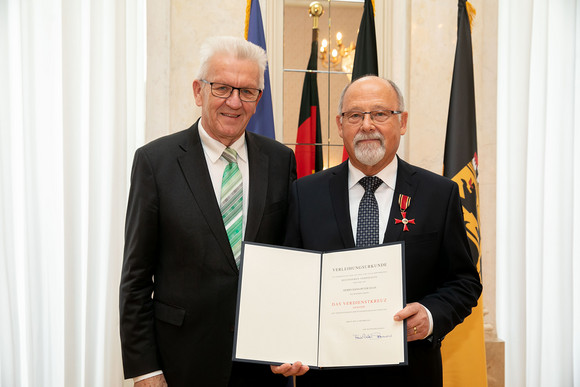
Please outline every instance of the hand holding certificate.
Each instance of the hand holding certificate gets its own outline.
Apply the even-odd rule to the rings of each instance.
[[[234,360],[274,363],[289,363],[299,360],[312,367],[344,367],[401,364],[406,364],[406,334],[404,321],[393,321],[394,314],[405,306],[403,277],[403,242],[362,249],[355,249],[324,253],[245,243],[243,249],[234,352]]]

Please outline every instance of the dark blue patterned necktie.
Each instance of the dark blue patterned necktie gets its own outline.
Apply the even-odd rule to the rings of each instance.
[[[359,206],[358,217],[356,241],[356,246],[362,247],[366,246],[379,245],[379,214],[377,201],[374,193],[379,186],[381,185],[382,181],[380,178],[373,176],[366,176],[358,182],[364,187],[365,191]]]

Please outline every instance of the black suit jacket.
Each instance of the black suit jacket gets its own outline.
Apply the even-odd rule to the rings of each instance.
[[[232,352],[238,273],[210,178],[196,123],[188,129],[156,140],[135,151],[127,213],[124,258],[120,291],[120,326],[125,377],[129,378],[162,369],[170,386],[274,385],[284,379],[271,373],[269,367],[235,363],[232,373]],[[294,154],[290,149],[273,140],[251,133],[246,133],[249,164],[249,205],[244,240],[282,245],[291,184],[296,178]]]
[[[299,379],[300,386],[400,386],[441,386],[441,366],[440,343],[444,336],[471,313],[471,308],[476,305],[482,289],[477,271],[470,254],[457,185],[453,181],[407,163],[399,159],[395,191],[383,242],[405,241],[405,267],[407,303],[419,302],[431,311],[434,323],[433,335],[429,339],[409,343],[409,366],[403,366],[354,369],[310,371]],[[355,246],[349,210],[348,187],[348,161],[338,166],[316,174],[299,179],[293,185],[289,215],[289,222],[285,245],[320,251],[331,251]],[[409,231],[403,231],[403,224],[395,224],[395,218],[402,219],[398,201],[400,193],[411,197],[411,204],[407,211],[407,219],[415,219],[415,224],[409,224]]]

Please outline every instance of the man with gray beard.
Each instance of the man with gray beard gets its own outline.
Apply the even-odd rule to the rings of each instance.
[[[407,320],[408,364],[404,366],[311,370],[300,362],[271,367],[274,373],[299,376],[297,384],[301,387],[310,386],[442,386],[441,342],[446,334],[470,314],[482,290],[479,276],[472,259],[468,243],[457,184],[446,178],[407,163],[396,155],[401,136],[406,133],[408,116],[401,93],[393,82],[374,76],[367,76],[354,81],[345,88],[341,96],[336,120],[339,132],[350,159],[336,167],[296,180],[292,188],[285,244],[294,247],[319,251],[330,251],[400,241],[405,241],[405,278],[407,305],[393,316],[394,321]]]

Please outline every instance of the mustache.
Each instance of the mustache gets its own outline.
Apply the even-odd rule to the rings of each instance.
[[[354,145],[356,146],[360,141],[369,140],[379,140],[382,147],[384,144],[384,136],[379,132],[358,132],[355,136],[353,140]]]

